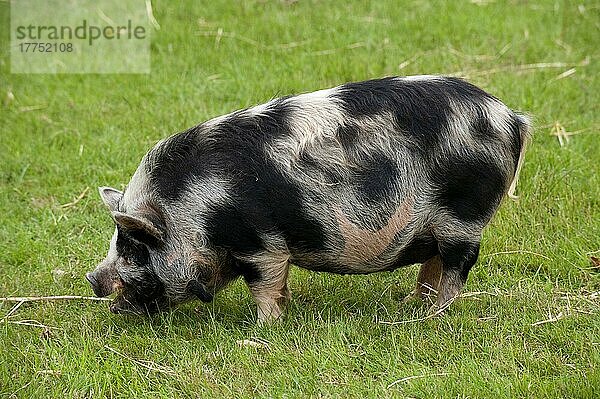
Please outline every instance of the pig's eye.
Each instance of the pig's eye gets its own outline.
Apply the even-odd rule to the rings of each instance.
[[[127,266],[131,266],[133,263],[132,259],[129,257],[123,257],[123,263]]]

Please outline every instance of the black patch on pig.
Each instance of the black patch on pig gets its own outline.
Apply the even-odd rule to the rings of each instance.
[[[470,130],[473,136],[483,141],[487,141],[497,137],[498,133],[494,129],[489,119],[482,108],[478,106],[475,110],[475,116],[471,123],[472,123],[471,130]]]
[[[360,170],[356,172],[356,180],[357,184],[356,189],[361,199],[373,204],[377,204],[386,199],[390,198],[394,191],[394,183],[397,179],[398,169],[396,163],[382,154],[376,154],[373,158],[364,164]]]
[[[431,174],[435,183],[438,203],[450,211],[457,219],[468,222],[487,222],[491,217],[499,204],[504,193],[507,177],[505,171],[501,170],[498,166],[483,158],[478,153],[472,153],[467,156],[459,158],[455,157],[446,159],[442,158],[441,163]]]
[[[148,265],[150,257],[148,249],[135,234],[132,235],[130,230],[123,229],[121,226],[117,225],[117,232],[116,248],[118,255],[126,259],[131,263],[138,265]]]
[[[236,260],[233,266],[234,271],[237,275],[241,275],[248,284],[251,284],[260,280],[261,278],[261,273],[257,266],[246,261]]]
[[[469,271],[476,262],[479,254],[480,245],[479,242],[471,242],[463,240],[456,241],[440,242],[440,256],[445,270],[452,269],[459,271],[462,281],[466,282]]]
[[[216,207],[216,209],[210,213],[206,219],[207,235],[209,242],[213,245],[224,248],[247,254],[254,253],[258,251],[263,247],[254,222],[248,219],[252,215],[244,215],[232,204],[227,204]]]
[[[494,141],[494,144],[501,148],[505,147],[504,140],[504,133],[495,130],[486,112],[486,110],[478,106],[474,108],[475,115],[471,123],[472,123],[470,131],[473,136],[480,141],[489,143]],[[515,114],[512,114],[510,118],[505,121],[508,124],[510,144],[510,151],[513,158],[515,169],[518,162],[521,148],[523,144],[521,138],[521,129],[525,128]]]
[[[163,296],[165,290],[162,282],[158,278],[152,269],[149,252],[148,248],[130,235],[128,231],[117,226],[118,231],[116,245],[117,254],[125,259],[126,265],[117,269],[117,273],[123,282],[124,286],[123,296],[135,305],[142,306],[149,305],[150,303]]]
[[[395,94],[400,88],[397,80],[391,76],[386,78],[357,82],[348,83],[341,86],[338,93],[333,94],[333,97],[341,100],[343,108],[351,115],[356,116],[367,116],[381,114],[382,112],[392,110],[396,108],[401,98]]]
[[[322,224],[308,215],[304,209],[304,204],[310,201],[311,192],[307,190],[304,191],[283,174],[275,164],[263,157],[260,161],[259,169],[263,172],[259,177],[258,181],[254,180],[253,176],[246,176],[238,181],[240,195],[237,199],[238,208],[243,215],[252,215],[252,222],[258,232],[278,232],[282,234],[289,248],[312,251],[318,251],[324,249],[324,239],[325,235]]]
[[[336,131],[335,136],[344,151],[344,153],[348,155],[356,153],[357,144],[359,144],[360,130],[355,124],[347,124],[338,127]]]
[[[404,249],[395,261],[395,263],[389,268],[392,270],[405,266],[417,263],[422,263],[439,253],[438,248],[438,243],[432,234],[424,233],[415,237]]]
[[[504,141],[504,134],[494,129],[487,114],[487,110],[480,106],[474,107],[475,113],[470,131],[473,136],[483,142],[488,142],[495,140],[495,144],[502,149],[505,146]],[[510,142],[510,151],[513,158],[515,169],[517,164],[521,149],[524,144],[521,132],[527,128],[516,114],[509,110],[510,117],[504,121],[508,124],[508,130]]]
[[[219,207],[207,217],[207,232],[209,240],[213,245],[225,248],[238,253],[251,254],[261,250],[264,246],[259,235],[273,232],[281,234],[290,248],[309,250],[324,250],[324,234],[322,225],[316,220],[312,219],[303,209],[308,193],[303,191],[287,177],[270,161],[261,153],[249,156],[241,166],[233,165],[228,170],[236,172],[230,176],[234,188],[231,193],[233,197],[231,204]]]
[[[209,128],[204,125],[199,125],[171,137],[151,150],[146,157],[146,170],[153,185],[163,198],[173,201],[177,200],[193,181],[201,178],[220,174],[233,164],[239,169],[245,170],[244,162],[250,157],[257,155],[257,151],[262,151],[264,143],[289,134],[287,122],[291,106],[285,102],[287,97],[276,99],[269,108],[259,115],[255,115],[244,110],[233,113],[217,125]]]
[[[162,197],[172,201],[176,200],[180,196],[182,191],[187,188],[188,181],[194,176],[200,176],[206,172],[204,166],[206,162],[198,137],[201,131],[200,127],[196,126],[183,132],[169,138],[150,151],[146,157],[146,171],[153,185]]]

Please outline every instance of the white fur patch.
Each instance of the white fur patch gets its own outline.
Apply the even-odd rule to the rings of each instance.
[[[119,256],[117,252],[116,245],[117,238],[118,232],[117,228],[115,226],[115,230],[111,239],[108,253],[105,259],[105,262],[109,262],[112,263],[116,262]]]
[[[331,96],[339,90],[335,88],[309,93],[290,98],[287,103],[294,106],[291,117],[290,125],[295,141],[292,143],[288,143],[297,154],[311,144],[325,137],[332,137],[337,129],[347,117],[339,103]]]
[[[227,114],[216,117],[204,122],[202,125],[207,128],[209,129],[213,128],[217,126],[226,120],[231,116],[231,112]]]
[[[145,161],[142,162],[135,172],[126,188],[120,206],[123,209],[119,209],[125,213],[133,213],[141,205],[150,199],[152,194],[152,190],[145,168]]]
[[[443,80],[443,77],[435,75],[414,75],[412,76],[407,76],[398,78],[405,81],[417,82],[420,81],[426,81]]]
[[[478,117],[471,104],[462,104],[452,100],[449,100],[452,112],[448,117],[448,134],[443,136],[446,141],[446,147],[453,149],[455,153],[461,153],[464,148],[472,148],[479,146],[479,142],[474,140],[471,127],[473,123]]]
[[[232,189],[230,182],[226,179],[219,177],[208,177],[210,178],[198,179],[187,183],[186,190],[180,200],[170,204],[168,214],[173,215],[190,215],[190,211],[187,204],[193,204],[193,216],[197,217],[192,221],[188,216],[183,219],[175,221],[180,227],[189,226],[191,230],[204,229],[205,217],[214,209],[219,206],[230,202]]]
[[[329,148],[323,142],[334,142],[337,129],[347,120],[348,116],[344,111],[338,99],[331,97],[340,90],[333,88],[299,95],[285,100],[285,105],[291,108],[288,124],[292,135],[269,144],[266,151],[269,156],[283,167],[291,176],[319,184],[329,184],[318,176],[304,175],[305,171],[294,168],[303,153],[309,154],[327,165],[343,163],[341,149]]]
[[[512,127],[513,115],[512,111],[505,105],[497,100],[491,99],[486,101],[483,105],[484,109],[486,110],[488,119],[496,131],[501,132],[508,136],[512,136],[511,127]]]
[[[276,100],[271,100],[266,103],[257,105],[250,108],[246,111],[247,113],[251,115],[258,116],[263,115],[272,105]]]

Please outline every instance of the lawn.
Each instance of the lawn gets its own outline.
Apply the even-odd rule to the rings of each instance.
[[[598,397],[600,390],[600,266],[593,267],[592,257],[600,257],[600,3],[591,1],[324,1],[172,2],[164,0],[151,2],[160,30],[153,31],[151,74],[85,74],[35,75],[11,74],[8,47],[10,9],[7,1],[0,2],[0,296],[51,295],[93,295],[83,275],[104,257],[114,226],[97,193],[96,186],[124,187],[146,151],[158,140],[210,118],[283,95],[311,91],[344,83],[389,75],[448,74],[462,76],[502,99],[509,107],[531,114],[536,127],[518,187],[519,202],[506,200],[484,234],[480,258],[469,278],[464,295],[444,317],[424,320],[426,306],[399,303],[415,283],[417,266],[368,276],[345,276],[311,273],[294,267],[290,280],[293,297],[284,322],[269,328],[255,326],[255,306],[242,282],[235,283],[209,304],[194,303],[150,318],[110,315],[106,302],[83,300],[0,304],[0,397],[37,398],[172,397],[496,397]]]

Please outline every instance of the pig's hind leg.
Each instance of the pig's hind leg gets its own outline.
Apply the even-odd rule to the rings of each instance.
[[[438,290],[437,300],[430,310],[430,314],[441,314],[459,295],[467,279],[470,270],[477,260],[479,252],[479,242],[470,242],[464,239],[460,239],[455,241],[447,241],[439,243],[440,255],[442,270]]]

